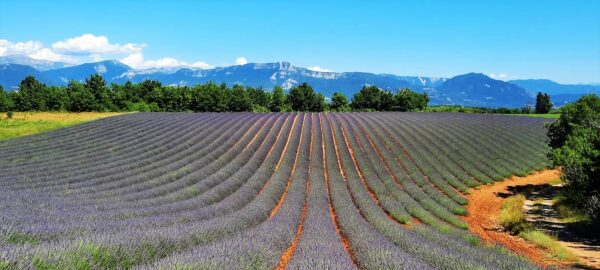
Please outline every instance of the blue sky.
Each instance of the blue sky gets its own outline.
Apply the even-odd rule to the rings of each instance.
[[[565,83],[600,82],[600,1],[318,1],[106,1],[23,1],[1,0],[0,5],[0,54],[25,54],[41,59],[59,60],[76,63],[102,59],[118,59],[140,68],[186,64],[199,67],[226,66],[245,62],[261,62],[288,61],[297,66],[312,67],[337,71],[350,71],[448,77],[469,72],[480,72],[501,79],[546,78]]]

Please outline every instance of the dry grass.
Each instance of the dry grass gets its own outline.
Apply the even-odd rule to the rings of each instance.
[[[79,113],[67,112],[14,112],[13,115],[12,120],[37,121],[59,121],[63,122],[82,121],[88,121],[111,116],[124,114],[120,112],[83,112]],[[0,117],[2,120],[6,120],[6,113],[0,113]]]
[[[523,206],[526,199],[523,194],[518,194],[508,198],[503,202],[501,210],[499,217],[499,223],[510,231],[514,234],[516,234],[526,229],[527,225],[523,211]]]
[[[555,206],[559,216],[559,220],[564,223],[571,223],[588,222],[590,221],[590,217],[578,211],[570,204],[568,202],[566,195],[562,194],[559,194],[553,198],[554,207]]]
[[[578,257],[571,253],[570,251],[558,244],[556,238],[538,230],[532,229],[525,231],[521,232],[519,235],[528,241],[547,250],[553,258],[561,261],[576,262],[578,261]]]
[[[14,112],[12,119],[8,119],[6,113],[0,113],[0,140],[5,140],[18,137],[36,134],[42,132],[64,127],[73,125],[84,122],[117,115],[122,114],[123,113],[107,112],[87,112],[79,113],[57,112]]]

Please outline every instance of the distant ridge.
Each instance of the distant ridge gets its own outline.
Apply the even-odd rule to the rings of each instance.
[[[552,98],[552,102],[557,106],[561,106],[567,103],[577,100],[581,95],[591,93],[600,94],[600,85],[569,84],[560,84],[550,80],[544,79],[532,79],[528,80],[513,80],[509,82],[520,86],[528,90],[533,96],[538,92],[544,92],[550,94]]]
[[[493,79],[481,73],[470,73],[449,78],[412,76],[401,76],[389,74],[376,74],[364,72],[330,72],[316,71],[301,67],[297,67],[288,62],[254,63],[209,69],[203,69],[187,67],[136,70],[116,60],[109,60],[66,67],[64,63],[48,63],[23,56],[0,56],[0,84],[7,90],[17,89],[20,82],[26,75],[32,75],[42,82],[51,85],[66,85],[71,80],[82,82],[93,73],[100,73],[108,83],[140,82],[144,80],[157,80],[166,85],[185,85],[190,86],[211,81],[217,83],[236,84],[271,89],[277,85],[287,90],[305,81],[328,98],[335,92],[341,92],[350,98],[364,85],[375,85],[383,89],[393,91],[407,87],[419,92],[429,93],[431,105],[458,105],[488,107],[492,108],[503,107],[516,108],[534,104],[534,94],[538,91],[550,93],[557,106],[573,100],[586,93],[600,92],[600,86],[582,85],[563,85],[547,80],[534,80],[502,81]]]
[[[44,71],[61,68],[68,66],[66,63],[43,60],[34,59],[24,55],[9,55],[0,57],[0,64],[18,64],[32,67],[37,70]]]

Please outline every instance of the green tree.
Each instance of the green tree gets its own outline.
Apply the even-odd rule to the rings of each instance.
[[[251,100],[253,106],[258,106],[266,108],[269,107],[272,98],[270,93],[261,88],[259,88],[247,87],[246,89]]]
[[[116,84],[117,83],[112,83],[111,85],[110,98],[115,110],[119,111],[123,111],[127,109],[128,100],[125,88],[125,85],[127,85],[127,83],[122,85]],[[129,81],[128,83],[131,84]]]
[[[229,100],[229,111],[239,112],[248,111],[252,110],[252,100],[248,92],[244,88],[244,87],[237,84],[233,86],[231,93],[231,97]]]
[[[113,106],[110,102],[108,89],[106,87],[106,83],[104,79],[100,74],[96,73],[87,78],[85,82],[84,87],[93,94],[96,101],[95,106],[93,110],[98,111],[102,111],[109,110]]]
[[[161,102],[155,101],[161,109],[163,111],[184,111],[189,110],[191,95],[189,95],[190,89],[186,86],[181,87],[179,86],[168,86],[161,89],[162,97],[160,101]]]
[[[21,81],[18,91],[18,96],[16,102],[15,100],[16,109],[20,111],[41,111],[46,110],[46,100],[45,93],[44,89],[46,86],[37,81],[33,76],[29,75]]]
[[[168,95],[165,90],[167,90],[163,87],[155,87],[147,94],[146,99],[146,103],[151,104],[155,104],[155,109],[150,111],[160,111],[160,108],[164,108],[167,107],[167,102]]]
[[[214,105],[212,110],[210,111],[219,112],[224,112],[228,111],[229,103],[229,101],[231,97],[231,92],[230,90],[225,83],[223,83],[214,88],[211,92],[211,97],[213,101]]]
[[[535,112],[538,114],[544,114],[548,113],[552,109],[553,105],[550,100],[550,96],[546,93],[544,93],[538,92],[536,99]]]
[[[336,111],[340,112],[345,111],[349,111],[350,109],[347,98],[344,94],[337,92],[335,92],[332,97],[332,99],[330,105],[329,105],[332,111]]]
[[[135,100],[131,101],[137,102],[142,100],[144,101],[148,101],[148,96],[153,92],[155,88],[162,88],[162,85],[160,81],[154,80],[145,80],[136,87],[133,88],[133,92],[132,95]]]
[[[126,101],[133,102],[137,102],[142,100],[139,95],[140,91],[139,90],[139,84],[135,84],[130,81],[127,81],[126,83],[122,85],[123,96]]]
[[[551,150],[549,157],[554,165],[562,168],[562,177],[566,184],[568,192],[568,199],[574,203],[582,212],[586,212],[596,221],[600,221],[600,98],[593,93],[582,97],[574,103],[564,106],[561,110],[561,115],[559,119],[548,126],[548,134]]]
[[[312,101],[311,107],[311,111],[316,112],[320,112],[324,111],[326,106],[325,99],[324,95],[320,93],[317,93],[315,97]]]
[[[12,101],[11,95],[8,94],[10,93],[5,92],[2,86],[0,84],[0,112],[7,112],[13,110],[14,104],[13,99]]]
[[[228,89],[225,84],[218,85],[214,83],[210,82],[209,83],[195,86],[193,91],[192,106],[193,111],[209,112],[223,112],[228,110],[230,94]]]
[[[94,111],[98,107],[96,101],[94,94],[90,90],[80,83],[75,81],[70,81],[67,87],[68,103],[67,107],[69,111],[75,112],[79,112]]]
[[[598,121],[598,111],[600,111],[600,104],[598,96],[594,94],[590,94],[581,97],[580,99],[573,103],[566,105],[561,108],[561,114],[558,120],[551,123],[548,127],[549,146],[554,149],[559,148],[563,146],[569,134],[573,133],[573,129],[582,126],[590,126],[594,121]]]
[[[353,97],[352,96],[351,107],[356,110],[380,110],[381,106],[381,102],[382,90],[375,86],[363,86],[359,92],[355,93]]]
[[[211,107],[212,107],[211,103],[211,99],[209,91],[207,84],[203,85],[198,84],[193,88],[192,109],[192,110],[198,112],[203,112],[210,111]],[[213,83],[208,83],[211,84]]]
[[[285,102],[287,98],[285,93],[281,87],[277,86],[275,86],[272,93],[272,97],[271,102],[269,106],[269,109],[273,112],[278,112],[282,111]]]
[[[291,107],[295,111],[323,111],[324,107],[324,96],[315,92],[309,84],[303,83],[298,86],[293,87],[288,95],[287,100]]]
[[[376,110],[383,111],[391,111],[394,109],[395,103],[394,95],[389,91],[385,90],[381,90],[380,93],[380,103],[379,108],[376,108]]]
[[[422,110],[426,108],[429,100],[428,95],[425,93],[420,94],[411,90],[407,88],[404,88],[397,93],[394,97],[394,110],[401,111],[409,111]]]
[[[68,101],[68,97],[66,91],[64,87],[57,87],[53,86],[51,87],[47,87],[46,90],[46,108],[47,110],[56,111],[62,111],[66,110],[66,105]]]

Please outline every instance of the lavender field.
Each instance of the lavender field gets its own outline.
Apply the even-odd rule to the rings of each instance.
[[[537,266],[500,248],[482,245],[460,217],[466,215],[464,195],[469,188],[542,169],[547,166],[544,119],[498,115],[438,113],[137,113],[112,117],[32,136],[0,142],[0,269],[529,269]]]

